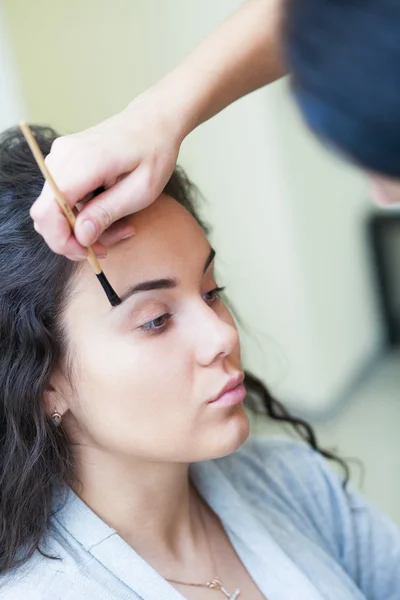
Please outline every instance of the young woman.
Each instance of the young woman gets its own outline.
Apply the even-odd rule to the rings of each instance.
[[[0,138],[0,597],[5,600],[136,600],[216,600],[226,598],[245,600],[396,600],[400,590],[400,531],[347,486],[327,466],[308,425],[289,416],[257,379],[243,373],[237,330],[214,273],[214,252],[194,208],[193,188],[181,171],[175,171],[160,197],[152,205],[130,218],[136,234],[113,245],[103,267],[123,303],[112,309],[90,267],[53,254],[33,228],[28,211],[44,182],[20,133],[11,129]],[[309,444],[280,440],[249,440],[249,421],[243,403],[293,424]],[[33,128],[44,155],[57,135],[51,129]]]

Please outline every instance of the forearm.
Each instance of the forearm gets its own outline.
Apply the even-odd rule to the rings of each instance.
[[[248,0],[234,13],[222,23],[176,68],[154,87],[157,96],[164,98],[167,109],[177,120],[177,126],[182,139],[196,127],[239,98],[281,77],[285,72],[280,53],[280,42],[279,37],[282,0]]]

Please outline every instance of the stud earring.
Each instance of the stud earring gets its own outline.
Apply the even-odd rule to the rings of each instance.
[[[62,417],[58,412],[54,412],[51,417],[54,425],[58,428],[61,423],[62,419]]]

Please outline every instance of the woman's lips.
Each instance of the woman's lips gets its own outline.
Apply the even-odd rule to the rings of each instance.
[[[246,395],[246,390],[243,384],[244,377],[245,376],[241,373],[231,379],[224,387],[218,396],[213,400],[208,403],[221,406],[230,406],[241,403],[244,399]]]

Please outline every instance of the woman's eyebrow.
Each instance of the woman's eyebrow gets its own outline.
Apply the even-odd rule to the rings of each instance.
[[[214,259],[216,254],[215,250],[211,247],[210,250],[209,256],[208,256],[204,267],[203,274],[206,273],[207,270]]]
[[[174,278],[163,278],[161,279],[151,280],[142,282],[134,285],[130,287],[120,296],[121,304],[129,298],[134,295],[141,292],[146,292],[154,290],[165,289],[173,289],[179,285],[179,281]],[[215,257],[215,251],[211,248],[208,256],[204,266],[203,273],[205,273],[214,259]],[[111,310],[114,310],[118,305],[116,307],[112,307]]]
[[[146,292],[154,290],[165,289],[172,289],[176,287],[179,283],[177,279],[163,278],[165,279],[160,279],[145,281],[134,285],[127,289],[120,297],[122,303],[132,296],[138,293],[142,292]],[[115,307],[111,307],[114,309]]]

